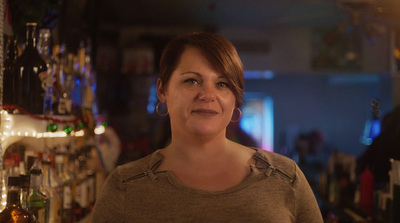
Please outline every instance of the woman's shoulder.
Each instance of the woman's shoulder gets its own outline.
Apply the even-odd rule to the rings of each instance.
[[[257,167],[264,168],[271,168],[276,169],[289,175],[294,177],[296,174],[297,165],[294,160],[290,158],[280,154],[274,152],[261,149],[256,149],[256,152],[254,156],[257,162]]]
[[[163,157],[160,155],[158,150],[151,154],[134,161],[118,166],[113,172],[118,175],[121,180],[125,181],[131,178],[139,175],[144,174],[148,171],[154,168],[155,165],[161,161]]]

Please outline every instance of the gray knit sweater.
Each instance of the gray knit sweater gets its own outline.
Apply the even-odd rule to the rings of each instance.
[[[251,222],[286,223],[292,222],[317,223],[323,223],[322,216],[312,191],[303,174],[294,161],[278,154],[258,149],[254,157],[256,165],[250,166],[251,174],[239,184],[226,190],[213,192],[199,190],[187,187],[178,182],[172,173],[168,171],[155,171],[163,159],[162,155],[157,151],[150,155],[141,159],[118,167],[108,176],[93,210],[92,222],[96,223],[107,222],[197,222]]]

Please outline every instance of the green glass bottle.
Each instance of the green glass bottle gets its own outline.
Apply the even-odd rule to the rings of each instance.
[[[29,206],[31,211],[35,216],[40,223],[48,223],[48,206],[47,208],[48,203],[47,198],[41,191],[41,180],[42,176],[41,175],[42,173],[40,169],[33,169],[30,171],[31,177],[31,190],[29,198]]]

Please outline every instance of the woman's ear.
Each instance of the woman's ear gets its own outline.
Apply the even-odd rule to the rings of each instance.
[[[160,78],[157,79],[157,85],[156,83],[157,89],[157,93],[158,99],[159,99],[161,103],[166,103],[166,95],[165,97],[166,92],[165,85],[164,87]]]

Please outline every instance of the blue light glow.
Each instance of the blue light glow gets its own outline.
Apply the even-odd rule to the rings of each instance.
[[[361,142],[362,143],[366,145],[371,145],[372,141],[380,134],[381,130],[381,124],[379,120],[367,120],[365,124],[364,130],[360,140]]]
[[[273,101],[271,97],[266,97],[260,98],[256,96],[255,98],[250,97],[246,100],[242,109],[242,117],[240,121],[240,126],[244,132],[248,134],[257,141],[263,150],[273,151],[273,144],[274,140],[273,129],[274,124],[273,117]]]
[[[157,89],[156,84],[153,84],[150,88],[148,100],[147,111],[149,114],[153,114],[154,113],[156,104],[158,99],[157,94]]]

